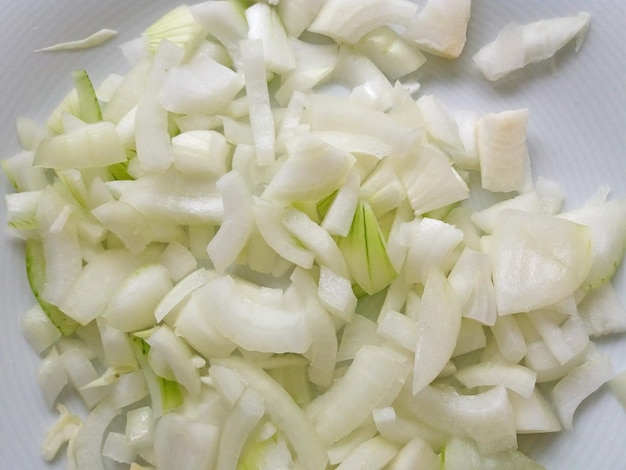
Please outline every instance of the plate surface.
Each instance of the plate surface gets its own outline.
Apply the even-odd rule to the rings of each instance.
[[[450,62],[432,58],[418,73],[423,93],[434,94],[443,99],[451,109],[465,109],[484,112],[526,107],[530,108],[529,141],[534,176],[544,176],[562,183],[570,207],[582,204],[600,185],[607,184],[613,189],[613,197],[626,197],[626,133],[623,127],[626,122],[626,30],[626,2],[610,0],[474,0],[466,50],[458,61]],[[0,76],[0,158],[7,157],[19,150],[14,123],[17,116],[31,117],[41,122],[70,88],[72,70],[86,67],[96,85],[110,72],[122,73],[128,68],[118,46],[137,35],[161,14],[179,3],[165,0],[85,0],[57,0],[50,2],[35,0],[0,0],[0,62],[2,69]],[[63,460],[46,467],[40,455],[40,446],[46,431],[57,415],[44,405],[35,376],[39,359],[21,336],[19,318],[34,302],[26,282],[21,242],[3,232],[0,236],[0,300],[0,456],[2,469],[64,468]],[[548,436],[520,439],[521,446],[551,470],[626,468],[626,413],[605,387],[581,406],[575,417],[574,431]],[[484,80],[470,58],[481,46],[495,38],[497,31],[510,21],[523,23],[549,17],[573,15],[582,10],[590,11],[592,18],[588,37],[577,54],[571,44],[550,61],[532,66],[506,80],[493,84]],[[102,28],[118,29],[119,35],[105,45],[87,51],[52,53],[32,53],[36,49],[64,41],[82,38]],[[616,371],[626,369],[626,336],[600,340],[599,347],[613,356]],[[625,276],[622,268],[614,281],[622,301],[626,302]],[[11,191],[3,174],[0,178],[0,194]],[[6,225],[6,210],[3,203],[0,209],[0,224]]]

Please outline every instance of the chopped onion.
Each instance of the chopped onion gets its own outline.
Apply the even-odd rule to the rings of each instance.
[[[133,66],[125,76],[111,75],[96,88],[85,70],[72,72],[73,86],[42,126],[24,117],[17,124],[22,150],[1,164],[16,192],[5,197],[11,231],[25,241],[27,276],[38,305],[22,316],[23,333],[43,360],[37,376],[49,406],[75,393],[90,411],[82,421],[63,412],[43,448],[47,460],[67,441],[69,468],[104,469],[103,456],[136,469],[308,469],[511,468],[538,468],[517,449],[517,435],[571,429],[578,404],[608,381],[620,392],[622,375],[615,378],[610,358],[599,352],[591,338],[626,331],[626,315],[610,282],[626,250],[626,204],[601,187],[583,206],[563,212],[563,193],[557,183],[531,175],[529,111],[523,108],[481,114],[450,109],[439,97],[421,91],[415,72],[427,60],[422,51],[453,59],[464,49],[470,10],[470,0],[429,0],[421,10],[410,0],[271,0],[263,2],[213,1],[174,8],[146,29],[142,37],[122,47]],[[575,36],[581,41],[590,16],[581,15],[505,28],[497,40],[473,57],[489,79],[550,56]]]
[[[120,413],[120,410],[113,407],[109,401],[104,400],[95,408],[91,412],[84,421],[82,426],[75,439],[75,463],[78,468],[87,468],[95,470],[104,470],[101,452],[101,448],[103,444],[105,432],[114,418]]]
[[[580,12],[577,16],[546,19],[524,25],[509,23],[500,31],[497,38],[492,42],[484,46],[473,58],[474,62],[488,80],[498,80],[513,71],[521,68],[530,63],[542,61],[551,57],[575,37],[576,39],[576,49],[580,48],[590,24],[590,14],[586,12]]]
[[[327,458],[325,450],[320,437],[306,418],[305,414],[293,401],[286,391],[259,368],[236,357],[231,357],[214,361],[215,364],[230,368],[241,376],[244,381],[253,389],[261,393],[264,397],[266,410],[274,422],[283,432],[295,450],[303,468],[314,470],[322,470],[326,467]]]
[[[603,354],[599,353],[571,371],[555,385],[551,392],[557,415],[564,429],[571,429],[573,424],[573,416],[575,411],[579,404],[593,392],[606,382],[613,378],[614,374],[610,357]]]
[[[398,447],[381,436],[376,436],[361,444],[343,460],[337,469],[342,470],[358,470],[356,469],[370,470],[379,469],[385,467],[393,458],[398,451]]]
[[[395,399],[401,388],[408,373],[406,356],[383,347],[369,346],[363,346],[357,353],[346,374],[332,385],[328,390],[313,401],[308,410],[309,417],[313,422],[318,433],[327,444],[332,444],[352,431],[366,420],[370,412],[376,408],[387,406]]]
[[[450,59],[458,57],[464,48],[466,40],[466,31],[470,16],[471,0],[428,0],[421,11],[416,14],[407,28],[405,36],[417,43],[419,47],[428,52]]]
[[[339,42],[356,42],[364,35],[380,26],[387,24],[406,25],[417,9],[416,5],[411,2],[403,0],[393,0],[389,1],[379,0],[369,0],[365,1],[353,0],[348,1],[336,0],[330,0],[323,3],[320,10],[308,29],[313,32],[327,35]]]
[[[219,428],[213,424],[191,419],[177,413],[169,413],[161,418],[156,426],[154,447],[156,464],[157,468],[165,470],[174,470],[182,467],[190,470],[211,469],[215,468],[215,459],[219,438]]]
[[[69,441],[73,441],[81,428],[82,423],[79,417],[70,413],[63,405],[57,403],[57,409],[60,415],[56,422],[48,432],[42,446],[42,456],[47,461],[52,461],[56,456],[62,445]]]
[[[64,42],[35,50],[35,52],[63,51],[67,50],[84,49],[96,47],[108,41],[117,35],[117,31],[110,29],[102,29],[85,38],[78,40]]]

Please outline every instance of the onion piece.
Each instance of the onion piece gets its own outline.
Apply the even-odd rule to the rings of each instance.
[[[457,58],[461,53],[465,45],[467,28],[470,17],[471,0],[428,0],[422,9],[413,17],[404,34],[407,38],[416,42],[420,48],[427,52],[449,59]]]
[[[435,387],[428,385],[414,396],[406,386],[400,397],[400,401],[410,413],[431,426],[452,436],[463,436],[470,437],[476,441],[481,452],[488,454],[494,452],[505,451],[515,448],[517,443],[513,410],[504,386],[497,386],[476,395],[462,395],[456,392],[452,387],[444,386]]]
[[[247,288],[244,281],[236,280],[231,276],[224,276],[211,281],[198,291],[206,305],[212,305],[208,312],[213,323],[220,333],[244,349],[251,351],[283,353],[288,352],[304,353],[309,347],[312,339],[303,311],[294,311],[282,310],[263,301],[258,295],[260,288],[251,286]]]
[[[453,437],[446,443],[445,452],[446,458],[443,466],[443,470],[476,470],[514,468],[529,470],[542,470],[544,467],[517,450],[513,449],[487,455],[480,450],[480,446],[477,447],[470,439],[466,438]]]
[[[87,407],[91,409],[105,399],[108,394],[107,387],[103,387],[91,388],[87,386],[98,379],[98,373],[92,363],[83,350],[77,348],[73,348],[63,352],[61,356],[62,363],[70,383],[84,402]]]
[[[405,188],[395,170],[394,165],[391,159],[384,159],[369,173],[360,188],[360,194],[361,198],[368,202],[375,214],[379,217],[392,210],[401,206],[406,198],[406,193]],[[394,267],[399,268],[395,262]]]
[[[370,295],[374,294],[385,288],[397,277],[397,273],[389,258],[383,236],[377,219],[371,207],[365,202],[359,202],[347,237],[341,237],[337,243],[347,265],[350,275],[362,291]]]
[[[441,449],[446,438],[444,434],[415,419],[404,416],[399,416],[393,407],[385,407],[373,410],[373,418],[378,432],[389,441],[402,445],[407,445],[413,441],[418,440],[429,448],[431,452]],[[426,461],[431,460],[427,454]]]
[[[337,361],[341,362],[349,360],[353,360],[359,350],[365,345],[380,346],[385,340],[377,332],[377,324],[373,321],[361,315],[356,314],[352,319],[344,328],[341,338],[337,355]]]
[[[425,145],[418,149],[419,154],[410,153],[393,161],[396,171],[405,189],[407,198],[416,215],[421,215],[427,212],[447,206],[466,199],[469,195],[469,187],[454,168],[450,159],[443,151],[432,145]]]
[[[44,459],[49,462],[53,460],[62,446],[67,442],[74,441],[78,432],[82,426],[82,421],[78,416],[71,414],[65,406],[57,404],[56,408],[59,413],[59,417],[52,427],[48,431],[45,439],[42,445],[42,455]],[[68,451],[69,454],[69,446]]]
[[[102,111],[103,116],[103,120],[113,123],[117,125],[132,109],[136,107],[140,98],[145,82],[147,76],[150,70],[150,62],[147,58],[139,62],[128,71]],[[134,121],[132,127],[134,128]]]
[[[313,88],[319,84],[328,82],[331,78],[337,61],[337,56],[338,46],[332,43],[328,44],[316,44],[290,38],[290,42],[291,48],[295,57],[295,68],[281,75],[280,85],[279,89],[275,91],[273,98],[280,104],[284,106],[291,100],[298,91],[306,93],[310,92]],[[295,2],[287,2],[287,4],[292,4]]]
[[[606,202],[598,203],[591,202],[579,209],[566,212],[558,216],[589,227],[591,231],[593,261],[584,286],[591,288],[598,287],[611,279],[623,257],[626,250],[626,202],[622,200],[615,200]]]
[[[20,322],[22,333],[36,353],[40,354],[54,344],[61,336],[61,332],[54,325],[39,304],[37,304],[26,312],[21,318]]]
[[[281,74],[283,74],[296,67],[296,60],[286,33],[276,10],[265,3],[255,3],[245,10],[246,19],[248,24],[248,39],[254,40],[257,39],[263,41],[263,54],[267,70]]]
[[[62,359],[56,349],[53,347],[39,364],[37,374],[37,380],[46,403],[51,408],[56,403],[57,398],[68,382],[68,378]]]
[[[174,325],[175,334],[181,337],[193,348],[206,358],[221,357],[227,357],[236,349],[237,345],[222,335],[213,324],[206,312],[208,307],[202,301],[202,295],[196,295],[192,294],[191,297],[177,315]]]
[[[216,184],[224,205],[224,214],[222,225],[207,246],[207,252],[217,272],[222,273],[235,261],[237,257],[247,244],[253,230],[254,218],[252,206],[252,197],[244,179],[235,171],[231,171],[219,179]]]
[[[344,277],[348,277],[348,269],[339,248],[334,240],[329,233],[309,218],[306,214],[291,207],[287,207],[283,215],[283,223],[288,230],[304,245],[304,247],[314,253],[317,263],[325,266],[332,270],[339,275]]]
[[[148,171],[163,172],[169,168],[174,160],[170,138],[168,132],[167,112],[160,103],[158,97],[167,75],[167,70],[183,61],[184,50],[166,40],[160,42],[146,79],[145,87],[137,106],[137,117],[135,121],[135,133],[137,157],[143,168]]]
[[[180,243],[172,241],[159,256],[158,260],[160,264],[166,267],[170,277],[174,282],[178,282],[198,268],[198,261],[193,255],[187,247]]]
[[[200,393],[201,383],[198,369],[196,368],[192,359],[192,352],[185,342],[180,337],[176,336],[173,330],[166,325],[159,325],[150,335],[146,341],[151,347],[150,354],[157,353],[164,357],[167,364],[171,369],[176,380],[192,395],[196,395]]]
[[[230,147],[221,133],[213,130],[188,130],[172,138],[172,147],[175,158],[174,165],[180,172],[188,174],[196,174],[200,173],[210,176],[219,177],[224,175],[227,171],[227,160],[229,155]]]
[[[71,319],[56,306],[46,301],[43,296],[46,291],[65,290],[70,283],[75,281],[82,269],[82,263],[75,226],[69,226],[73,229],[68,233],[66,228],[63,234],[44,234],[42,243],[33,239],[28,239],[25,244],[26,272],[30,287],[35,297],[50,320],[63,336],[68,336],[75,332],[79,325],[76,321]],[[64,256],[70,256],[65,260],[68,269],[67,273],[68,279],[50,278],[46,276],[54,276],[58,267],[53,264],[62,262]],[[61,296],[60,292],[53,294]],[[42,203],[40,207],[46,204]]]
[[[338,84],[344,85],[351,89],[351,99],[356,102],[361,102],[369,107],[385,111],[390,108],[392,103],[390,97],[392,89],[392,85],[382,72],[379,69],[368,57],[357,52],[350,46],[344,44],[340,46],[338,54],[333,77]]]
[[[82,427],[76,436],[74,447],[75,453],[75,463],[78,469],[87,468],[95,470],[104,470],[101,449],[104,439],[104,435],[111,422],[121,411],[113,407],[109,401],[104,400],[95,408],[91,411],[84,421]]]
[[[288,290],[285,294],[285,304],[288,298],[295,298],[289,304],[288,308],[294,308],[303,307],[307,323],[313,339],[310,347],[306,354],[309,359],[308,376],[311,382],[323,388],[330,386],[333,380],[337,356],[338,344],[335,329],[335,324],[329,313],[324,309],[317,297],[317,291],[314,279],[305,271],[297,267],[291,274],[290,279],[295,287]]]
[[[348,236],[352,221],[358,204],[360,184],[360,178],[356,172],[352,171],[348,175],[345,183],[337,192],[326,213],[323,218],[321,226],[331,235]]]
[[[253,435],[244,448],[238,465],[247,468],[254,468],[260,470],[271,470],[279,468],[292,468],[295,464],[289,446],[281,432],[277,430],[271,422],[267,421],[261,425],[259,430]]]
[[[290,37],[297,38],[300,36],[313,20],[324,2],[324,0],[292,0],[285,2],[278,2],[277,10],[281,18],[286,31]]]
[[[92,210],[92,214],[109,230],[121,239],[128,250],[134,253],[140,253],[152,241],[153,237],[149,230],[144,230],[149,223],[143,215],[134,208],[128,204],[120,201],[111,201],[100,205]]]
[[[608,381],[614,377],[612,362],[610,357],[601,353],[594,355],[582,364],[571,371],[555,385],[551,392],[551,397],[558,417],[564,429],[572,429],[574,415],[575,411],[582,401]]]
[[[593,343],[590,343],[588,336],[584,335],[566,335],[567,342],[571,348],[575,353],[571,359],[564,365],[559,363],[543,340],[529,342],[527,349],[527,353],[524,358],[524,364],[533,370],[537,373],[537,382],[540,383],[552,381],[562,378],[570,371],[584,362],[587,354],[590,354],[593,350]]]
[[[152,408],[146,406],[130,410],[126,413],[126,419],[125,438],[129,444],[135,448],[145,447],[153,444],[154,440],[155,428],[156,423],[152,409]]]
[[[605,335],[622,333],[626,331],[626,310],[622,305],[613,286],[609,282],[599,287],[588,292],[578,306],[578,310],[583,321],[588,334],[593,337]]]
[[[221,221],[223,214],[223,204],[221,198],[218,194],[214,182],[207,182],[204,178],[195,176],[186,176],[176,171],[171,170],[162,174],[151,173],[133,181],[131,185],[121,185],[119,200],[130,205],[152,221],[167,221],[171,223],[188,225],[203,224],[214,224]]]
[[[311,132],[323,131],[346,132],[373,137],[391,146],[390,156],[401,156],[411,151],[420,141],[423,135],[423,130],[414,126],[402,123],[395,119],[390,115],[369,107],[361,103],[355,102],[346,97],[320,93],[316,93],[309,96],[309,105],[305,113],[303,122],[310,124]]]
[[[34,149],[31,151],[22,151],[0,161],[0,164],[9,181],[17,191],[27,191],[40,190],[44,188],[49,184],[45,174],[45,169],[40,167],[33,167],[32,164],[34,156]]]
[[[245,86],[250,108],[250,119],[258,163],[262,166],[270,165],[275,159],[275,126],[271,109],[265,68],[263,42],[259,39],[248,39],[241,42],[242,69],[245,80]]]
[[[195,22],[188,5],[181,5],[172,9],[156,21],[145,30],[144,35],[147,39],[147,50],[151,53],[156,53],[161,42],[166,40],[185,50],[187,54],[191,52],[206,35],[207,31]]]
[[[548,306],[563,299],[574,292],[582,283],[587,276],[592,262],[592,248],[590,228],[549,215],[528,213],[509,209],[501,213],[493,234],[493,243],[487,252],[491,259],[498,314],[503,315],[517,312],[537,309]]]
[[[329,464],[339,464],[353,452],[359,446],[372,438],[376,435],[376,427],[371,424],[364,425],[356,429],[346,436],[331,445],[328,449]]]
[[[457,152],[461,151],[464,147],[460,137],[459,130],[457,122],[444,103],[438,98],[432,95],[422,95],[416,102],[423,117],[426,130],[433,141],[437,142],[441,148],[449,153]]]
[[[339,275],[325,266],[321,266],[317,294],[320,301],[329,312],[335,315],[339,318],[349,323],[353,318],[357,303],[357,299],[351,287],[349,279]]]
[[[387,466],[387,470],[410,470],[413,466],[415,462],[420,462],[420,467],[424,470],[435,470],[441,468],[438,456],[426,441],[420,437],[416,436],[402,447]]]
[[[508,192],[516,190],[522,190],[525,186],[529,172],[529,164],[526,140],[526,131],[529,114],[527,108],[496,113],[489,113],[482,116],[477,123],[477,146],[480,165],[482,187],[493,192]]]
[[[131,446],[123,433],[113,432],[109,432],[104,442],[102,450],[102,456],[120,463],[130,464],[137,458],[137,452]]]
[[[86,49],[96,47],[114,38],[117,34],[117,30],[108,29],[104,28],[82,39],[59,43],[35,50],[34,52],[67,51],[66,50]]]
[[[220,435],[217,456],[216,468],[221,469],[232,468],[236,468],[244,445],[255,427],[259,422],[265,413],[265,408],[263,402],[263,396],[257,391],[253,389],[246,389],[237,400],[227,417],[220,431]]]
[[[63,200],[51,186],[44,190],[36,213],[37,223],[42,235],[41,246],[34,241],[27,243],[27,250],[26,254],[28,278],[35,295],[39,298],[54,305],[60,304],[67,294],[75,280],[79,277],[82,271],[82,263],[76,222],[72,219],[60,230],[53,231],[52,229],[59,214],[65,206]],[[59,277],[60,272],[65,274]]]
[[[317,432],[326,444],[331,444],[347,435],[366,420],[373,409],[390,405],[396,398],[408,373],[408,365],[407,357],[388,348],[375,346],[363,346],[359,350],[345,375],[338,380],[323,394],[317,397],[309,406],[307,413]]]
[[[494,325],[491,326],[491,330],[500,353],[503,357],[512,363],[516,363],[526,356],[528,350],[526,342],[523,334],[516,319],[515,315],[508,315],[498,317]]]
[[[224,110],[244,86],[244,78],[229,68],[221,64],[206,54],[196,54],[191,61],[181,64],[172,66],[167,72],[162,81],[159,93],[159,101],[165,109],[171,112],[181,114],[212,114]]]
[[[452,357],[455,358],[471,352],[481,350],[487,346],[487,336],[482,325],[478,322],[467,318],[462,318],[460,331]],[[449,373],[452,374],[456,372],[456,366],[452,367],[453,364],[449,362],[447,366],[442,371],[441,375],[442,377]]]
[[[551,312],[543,310],[528,312],[527,317],[546,344],[554,356],[562,365],[568,362],[575,354],[575,352],[566,339],[564,334],[560,327],[558,320],[549,315]]]
[[[399,450],[398,446],[388,441],[381,436],[376,436],[359,445],[350,455],[345,458],[337,468],[339,470],[375,470],[384,468],[393,458]]]
[[[154,443],[156,467],[162,470],[174,470],[182,467],[191,470],[214,470],[219,439],[219,428],[215,425],[188,418],[179,413],[173,412],[162,417],[156,425]]]
[[[161,299],[154,309],[154,317],[159,323],[186,297],[191,293],[216,278],[216,272],[204,268],[200,268],[191,273],[181,280],[168,292]]]
[[[60,306],[61,310],[78,322],[85,325],[103,313],[116,291],[122,284],[137,268],[139,263],[137,258],[131,256],[127,250],[122,249],[112,250],[105,250],[97,257],[87,264]]]
[[[369,57],[376,66],[386,75],[389,80],[396,80],[416,70],[426,62],[426,58],[416,47],[390,27],[386,26],[382,26],[363,36],[355,45],[356,50]]]
[[[509,392],[509,399],[513,408],[515,417],[516,429],[518,433],[535,433],[556,432],[562,430],[561,424],[548,401],[543,396],[536,388],[529,398],[525,398],[513,392]]]
[[[445,273],[449,271],[452,263],[451,259],[454,249],[461,243],[463,236],[462,232],[453,226],[434,218],[424,217],[405,224],[401,229],[401,244],[408,248],[404,268],[406,280],[409,284],[416,283],[425,283],[431,271],[435,269]]]
[[[228,367],[241,376],[249,387],[261,393],[264,398],[265,408],[271,419],[287,438],[296,452],[297,458],[303,468],[311,470],[324,470],[328,460],[325,447],[320,438],[302,411],[284,389],[274,381],[262,370],[240,358],[232,356],[228,358],[216,359],[211,363],[220,366]]]
[[[461,253],[449,275],[448,280],[462,303],[462,313],[464,317],[477,321],[485,325],[492,326],[496,323],[497,317],[495,293],[491,276],[491,267],[489,257],[484,253],[465,247]]]
[[[297,243],[295,239],[282,223],[282,213],[285,211],[281,205],[272,203],[255,197],[254,215],[258,230],[265,241],[276,253],[285,259],[305,269],[310,269],[313,264],[315,256],[314,254]]]
[[[417,319],[417,330],[415,352],[413,367],[414,372],[412,390],[414,395],[431,382],[442,370],[453,354],[461,326],[461,305],[448,281],[439,270],[433,269],[425,280],[424,291]]]
[[[218,2],[207,1],[190,6],[189,8],[195,21],[201,25],[226,48],[231,58],[236,70],[241,71],[242,63],[240,41],[247,38],[248,28],[244,11],[235,1],[220,1]]]
[[[495,203],[484,209],[472,213],[470,217],[471,221],[486,234],[492,233],[495,226],[497,217],[500,212],[506,209],[513,209],[522,210],[526,212],[541,213],[555,215],[560,212],[564,200],[563,192],[558,183],[542,178],[538,178],[533,191],[524,192],[514,197]]]
[[[298,139],[289,153],[289,157],[274,176],[262,195],[263,198],[282,202],[301,201],[316,201],[338,189],[343,183],[355,160],[351,154],[333,147],[313,135],[306,135]]]
[[[111,387],[109,396],[114,408],[121,409],[138,402],[148,396],[148,389],[144,373],[140,370],[127,373],[122,375]]]
[[[503,385],[508,389],[513,391],[527,399],[532,395],[535,388],[536,373],[523,366],[481,362],[481,363],[468,366],[461,369],[455,373],[455,377],[465,386],[469,388],[488,385],[488,386]]]
[[[551,57],[573,39],[576,38],[576,51],[581,47],[590,23],[590,14],[586,12],[581,12],[576,16],[546,19],[524,25],[509,23],[500,31],[496,39],[482,48],[474,55],[473,60],[487,79],[492,81],[500,79],[513,71],[521,68],[530,63],[542,61]]]
[[[132,349],[132,344],[129,337],[121,331],[108,324],[104,319],[100,317],[96,321],[103,351],[104,362],[108,367],[124,369],[137,369],[137,362]]]
[[[418,8],[414,3],[404,0],[369,0],[365,1],[357,0],[344,1],[340,0],[329,0],[322,4],[320,11],[308,28],[309,31],[330,36],[337,42],[355,43],[363,36],[376,28],[390,23],[405,26]]]
[[[102,317],[114,327],[123,332],[137,331],[154,325],[154,311],[163,299],[163,294],[171,290],[172,284],[166,268],[159,264],[150,264],[143,266],[132,273],[128,277],[113,293],[106,307],[102,313]]]
[[[399,312],[392,310],[387,310],[378,318],[378,326],[377,333],[383,338],[396,343],[405,349],[414,353],[418,343],[419,334],[418,325],[414,320]]]

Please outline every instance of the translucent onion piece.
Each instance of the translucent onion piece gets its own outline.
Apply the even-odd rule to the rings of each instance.
[[[35,50],[34,52],[41,52],[60,51],[80,49],[86,49],[96,47],[114,38],[117,34],[117,30],[108,29],[104,28],[82,39],[59,43]]]
[[[230,368],[240,375],[249,387],[261,393],[264,398],[265,408],[270,417],[275,424],[284,434],[291,444],[302,467],[311,470],[324,470],[328,459],[325,447],[320,438],[302,411],[284,389],[260,369],[242,359],[232,356],[228,358],[214,360],[212,363]]]
[[[542,61],[551,57],[573,39],[577,38],[576,50],[580,47],[590,25],[590,15],[586,12],[580,12],[577,16],[546,19],[524,25],[510,23],[503,28],[494,41],[484,46],[473,58],[477,66],[488,80],[498,80],[513,71],[521,68],[530,63]]]
[[[115,408],[108,400],[104,400],[95,408],[89,413],[76,437],[74,449],[75,449],[75,462],[78,469],[83,469],[104,470],[101,450],[104,440],[104,436],[107,429],[112,421],[121,411]]]

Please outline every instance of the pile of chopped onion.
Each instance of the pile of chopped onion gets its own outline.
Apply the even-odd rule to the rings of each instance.
[[[578,404],[616,375],[609,357],[595,348],[593,338],[626,331],[626,314],[610,282],[623,257],[626,241],[626,201],[610,199],[604,186],[581,208],[562,212],[563,195],[558,183],[531,176],[526,132],[530,111],[518,108],[483,115],[452,111],[436,96],[418,93],[413,73],[433,54],[452,59],[463,53],[471,0],[431,0],[420,10],[409,0],[286,0],[264,3],[217,0],[174,9],[124,48],[132,67],[125,76],[111,75],[96,89],[84,69],[73,74],[74,86],[43,126],[23,117],[17,123],[23,150],[1,163],[17,192],[6,195],[9,225],[25,242],[26,268],[37,304],[22,317],[23,333],[42,359],[38,377],[46,402],[61,412],[42,448],[48,461],[67,443],[68,468],[98,470],[114,462],[131,469],[440,469],[543,469],[516,448],[519,433],[552,433],[572,427]],[[490,80],[550,55],[588,27],[588,14],[524,26],[510,26],[473,59]],[[86,416],[59,403],[60,393],[72,389],[89,411]],[[476,210],[482,190],[500,194],[502,201]],[[505,64],[500,52],[515,39],[521,49]],[[610,383],[622,398],[626,389],[623,372]]]

